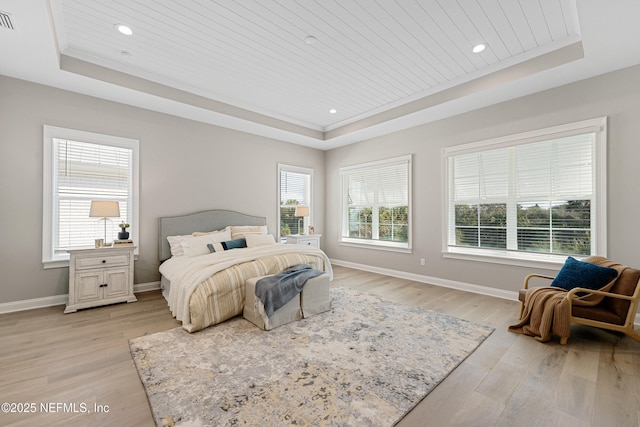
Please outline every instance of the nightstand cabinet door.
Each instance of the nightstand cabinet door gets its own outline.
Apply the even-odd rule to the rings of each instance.
[[[103,288],[105,298],[109,298],[128,295],[129,274],[129,270],[120,268],[121,269],[115,269],[105,270],[104,275],[104,282],[107,286]]]
[[[100,286],[103,282],[103,276],[102,272],[90,271],[89,272],[79,273],[75,277],[75,292],[74,292],[76,303],[82,303],[100,300],[102,293],[102,289]]]
[[[134,247],[123,247],[113,248],[106,248],[70,250],[69,279],[69,301],[64,313],[69,313],[86,308],[123,302],[135,302],[136,298],[133,292],[134,262]]]

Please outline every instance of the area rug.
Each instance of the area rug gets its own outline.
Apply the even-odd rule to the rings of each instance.
[[[396,423],[421,400],[492,333],[492,328],[416,307],[386,301],[376,296],[346,288],[331,288],[332,307],[330,311],[264,332],[240,316],[223,323],[192,334],[178,328],[130,340],[131,353],[146,391],[156,424],[183,426],[284,426],[390,426]]]

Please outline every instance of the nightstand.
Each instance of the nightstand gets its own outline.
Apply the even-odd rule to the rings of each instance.
[[[71,313],[81,309],[123,302],[133,302],[137,301],[133,291],[134,265],[134,246],[113,248],[113,247],[70,250],[69,277],[69,300],[64,313]]]
[[[286,244],[299,244],[311,246],[315,247],[320,248],[320,240],[321,234],[315,234],[311,235],[286,235]]]

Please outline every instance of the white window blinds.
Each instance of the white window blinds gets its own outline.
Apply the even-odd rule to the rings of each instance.
[[[54,268],[68,265],[68,248],[94,247],[96,238],[106,238],[108,242],[117,238],[118,224],[122,222],[129,224],[130,237],[136,245],[139,235],[138,224],[139,140],[45,125],[43,129],[43,226],[42,259],[45,268]],[[105,220],[89,217],[92,200],[115,201],[119,203],[120,217],[108,219],[105,231]]]
[[[281,205],[309,205],[309,192],[308,185],[310,174],[282,170],[280,176],[280,195]]]
[[[342,209],[342,226],[341,243],[361,244],[400,249],[411,249],[411,232],[410,228],[411,218],[411,155],[363,164],[340,168],[343,200]]]
[[[409,161],[406,159],[397,161],[393,161],[388,164],[364,166],[360,168],[347,169],[343,170],[343,174],[350,205],[361,206],[379,205],[390,207],[408,205],[408,179]]]
[[[475,202],[480,199],[498,199],[507,197],[509,182],[508,176],[509,172],[509,153],[507,149],[500,149],[459,155],[451,158],[454,176],[453,182],[454,200],[459,203],[470,202]]]
[[[279,175],[279,208],[280,230],[280,238],[283,239],[288,235],[295,234],[305,234],[312,223],[312,217],[301,218],[295,216],[296,206],[308,206],[310,214],[313,214],[312,201],[312,183],[313,169],[296,166],[280,164],[278,167]]]
[[[462,203],[468,201],[504,200],[510,196],[523,200],[591,197],[593,193],[593,151],[595,139],[595,133],[588,133],[559,139],[454,156],[450,158],[453,175],[454,202]],[[513,189],[511,196],[509,189],[511,185]]]
[[[606,119],[595,119],[526,134],[515,135],[511,141],[507,138],[445,149],[447,175],[447,202],[446,207],[447,227],[445,231],[447,251],[456,247],[471,248],[499,249],[516,252],[570,255],[604,254],[605,214],[604,204],[606,189],[604,183],[606,158]]]
[[[104,230],[104,222],[98,226],[98,219],[89,217],[89,211],[92,200],[115,200],[119,202],[120,210],[120,218],[114,218],[107,222],[107,240],[113,240],[118,230],[118,224],[121,220],[130,223],[128,214],[132,196],[132,149],[54,138],[53,145],[55,162],[54,181],[54,205],[57,216],[57,231],[54,235],[54,251],[64,251],[73,247],[90,246],[94,244],[94,240],[99,234],[97,228]]]
[[[596,136],[594,132],[570,137],[518,146],[514,147],[515,153],[515,179],[516,197],[526,199],[545,197],[550,199],[559,198],[591,198],[593,194],[593,155]]]

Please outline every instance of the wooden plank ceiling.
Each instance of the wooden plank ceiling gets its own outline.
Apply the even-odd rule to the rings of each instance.
[[[388,109],[497,70],[504,66],[562,46],[579,35],[576,0],[220,0],[61,0],[62,22],[56,22],[61,53],[263,114],[320,130],[326,130]],[[128,24],[133,30],[133,36],[124,36],[114,29],[116,23]],[[472,46],[481,42],[488,44],[486,50],[478,55],[471,52]],[[315,43],[307,42],[310,35]]]

